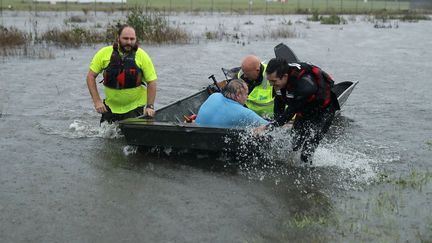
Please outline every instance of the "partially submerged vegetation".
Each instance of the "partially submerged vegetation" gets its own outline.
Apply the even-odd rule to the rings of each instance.
[[[327,16],[321,16],[320,19],[320,23],[323,24],[332,25],[347,24],[347,22],[344,18],[334,14],[333,15]]]
[[[53,58],[53,54],[50,52],[49,48],[42,48],[36,49],[31,47],[32,42],[34,38],[31,34],[25,33],[19,30],[14,27],[5,27],[0,24],[0,56],[22,56],[34,58],[34,57],[39,58]]]
[[[80,26],[79,24],[88,22],[85,17],[73,16],[65,20],[63,28],[53,27],[40,34],[37,27],[37,21],[32,22],[33,30],[26,33],[17,29],[16,27],[5,27],[0,25],[0,48],[2,49],[0,55],[4,56],[17,55],[22,55],[27,56],[32,45],[44,45],[51,44],[61,47],[72,47],[76,48],[81,46],[102,43],[111,43],[115,40],[119,26],[126,23],[134,27],[136,31],[138,40],[147,43],[158,43],[156,44],[167,43],[173,44],[182,43],[189,43],[191,38],[188,32],[178,27],[172,27],[166,17],[161,14],[152,12],[150,13],[145,13],[142,8],[134,8],[127,16],[125,21],[118,20],[114,23],[109,23],[105,29],[92,28]],[[47,56],[51,57],[53,55],[48,55],[42,54],[43,57]]]
[[[136,7],[131,10],[127,17],[126,23],[131,26],[136,30],[137,38],[142,41],[148,43],[188,43],[191,39],[188,33],[184,30],[177,26],[175,27],[170,26],[168,19],[159,13],[155,12],[146,13],[143,8]],[[115,30],[121,24],[120,20],[115,26],[111,25],[108,30],[108,33],[113,34],[109,32]]]
[[[319,15],[319,14],[316,10],[312,15],[312,16],[307,18],[308,21],[313,21],[315,22],[320,21],[321,24],[333,25],[346,24],[347,24],[347,20],[340,16],[335,14],[332,14],[328,16]]]
[[[31,39],[31,35],[23,32],[14,27],[5,27],[0,24],[0,56],[34,56],[34,53],[31,53],[29,46]]]
[[[5,27],[1,25],[0,26],[0,46],[3,47],[12,47],[21,46],[26,44],[29,42],[30,36],[14,27]]]
[[[71,29],[61,30],[57,28],[50,29],[42,35],[41,40],[42,40],[48,43],[52,43],[59,46],[68,47],[79,47],[85,44],[91,44],[105,42],[107,38],[103,34],[96,31],[92,30],[85,29],[74,25]]]
[[[270,32],[270,37],[274,39],[283,38],[293,38],[297,36],[297,34],[290,28],[286,26],[282,26],[282,27],[275,29]]]
[[[91,45],[101,43],[112,43],[116,37],[118,27],[123,24],[128,24],[134,27],[136,31],[138,40],[144,43],[155,44],[185,44],[194,41],[198,41],[203,38],[206,40],[227,41],[235,41],[239,43],[244,43],[253,39],[260,40],[269,38],[276,39],[284,39],[297,37],[302,34],[289,26],[292,25],[291,20],[283,22],[278,25],[264,27],[263,31],[259,34],[255,34],[242,30],[239,25],[232,30],[227,30],[222,24],[216,29],[207,29],[201,34],[197,36],[193,36],[187,31],[179,26],[185,23],[170,22],[166,11],[154,11],[158,9],[148,5],[143,6],[138,4],[132,8],[128,8],[128,11],[124,19],[114,21],[103,26],[101,23],[96,23],[92,26],[88,24],[89,18],[89,9],[85,8],[81,9],[85,15],[70,15],[63,22],[65,27],[57,27],[48,29],[41,33],[37,26],[37,20],[30,19],[33,30],[26,33],[19,30],[13,27],[6,27],[0,26],[0,48],[18,48],[36,44],[53,45],[61,47],[72,47],[76,48],[85,45]],[[324,11],[321,6],[307,9],[297,6],[296,12],[312,14],[307,20],[310,21],[320,21],[321,24],[347,24],[348,22],[345,18],[337,14],[341,12],[329,7]],[[379,10],[375,11],[375,15],[369,15],[371,21],[375,21],[379,19],[385,21],[389,19],[397,19],[404,21],[415,22],[421,20],[430,20],[429,16],[408,10],[400,11]],[[249,20],[243,25],[253,25],[253,21]],[[21,53],[8,50],[8,55],[13,55],[13,53]],[[4,55],[5,51],[1,51],[0,55]],[[38,12],[34,10],[36,17]],[[355,18],[349,20],[355,22]],[[280,7],[286,6],[281,3]],[[310,28],[307,24],[305,28]],[[41,5],[33,5],[40,7]]]
[[[414,12],[406,11],[402,13],[394,13],[386,11],[379,11],[381,12],[377,12],[373,15],[375,19],[383,21],[394,20],[399,20],[405,22],[417,22],[421,20],[432,20],[429,16]]]
[[[408,22],[417,22],[421,20],[430,20],[432,19],[428,16],[419,14],[409,13],[399,16],[401,15],[394,15],[390,16],[390,19],[400,19],[401,21]]]
[[[383,173],[380,174],[377,182],[380,183],[386,183],[396,185],[405,188],[409,187],[421,191],[422,187],[427,184],[431,182],[432,182],[432,172],[427,171],[425,172],[419,172],[415,170],[413,170],[407,175],[402,175],[398,177],[400,178],[390,178],[387,174]]]

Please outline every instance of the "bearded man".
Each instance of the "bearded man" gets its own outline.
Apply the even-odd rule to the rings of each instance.
[[[118,31],[118,37],[114,44],[103,48],[96,53],[91,62],[87,76],[87,83],[89,91],[93,101],[95,110],[102,115],[100,123],[106,121],[110,123],[128,118],[144,115],[154,117],[155,114],[154,105],[156,94],[156,72],[152,61],[148,54],[142,49],[138,47],[136,35],[134,28],[128,25],[122,25]],[[103,81],[105,98],[103,101],[99,94],[96,83],[96,77],[103,72]]]

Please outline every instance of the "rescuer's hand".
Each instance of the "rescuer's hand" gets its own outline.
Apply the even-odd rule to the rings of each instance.
[[[263,134],[266,130],[266,126],[262,126],[258,127],[254,129],[253,128],[253,133],[257,135],[263,135]]]
[[[154,108],[145,107],[144,110],[144,116],[153,117],[155,116],[155,112]]]
[[[96,101],[94,103],[95,110],[99,113],[106,113],[108,111],[104,103],[100,100]]]

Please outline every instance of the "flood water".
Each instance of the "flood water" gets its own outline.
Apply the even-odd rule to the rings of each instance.
[[[254,53],[267,61],[274,56],[273,47],[282,41],[290,46],[301,60],[312,62],[332,74],[336,82],[346,80],[359,81],[328,136],[318,148],[314,157],[314,170],[295,163],[268,168],[224,168],[225,159],[202,155],[178,156],[163,152],[159,155],[144,154],[129,146],[114,127],[99,127],[99,115],[94,111],[85,80],[91,58],[102,45],[72,49],[50,48],[56,58],[0,57],[0,238],[2,242],[278,242],[299,241],[347,242],[360,241],[401,242],[432,241],[432,161],[432,101],[431,90],[432,22],[398,23],[398,28],[375,29],[362,15],[344,25],[333,26],[305,21],[307,16],[271,16],[177,15],[169,18],[197,36],[206,31],[222,28],[228,32],[240,32],[245,34],[240,40],[206,41],[198,38],[189,45],[142,45],[153,59],[158,75],[157,108],[190,94],[209,84],[208,76],[215,73],[218,80],[224,78],[219,68],[238,66],[243,56]],[[290,20],[295,23],[289,27],[297,33],[298,38],[276,39],[255,37]],[[27,15],[6,12],[2,20],[4,26],[15,25],[23,29],[30,28]],[[61,18],[45,12],[38,17],[39,28],[55,25],[53,20]]]

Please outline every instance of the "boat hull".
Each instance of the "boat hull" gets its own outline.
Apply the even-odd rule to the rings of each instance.
[[[157,110],[157,114],[154,119],[147,119],[143,117],[135,118],[130,118],[119,122],[120,127],[125,137],[127,144],[148,147],[153,147],[179,149],[184,149],[210,151],[220,151],[235,150],[241,143],[240,138],[244,132],[248,132],[244,129],[232,129],[209,127],[200,127],[193,123],[186,123],[183,116],[186,116],[197,113],[200,106],[209,96],[207,90],[202,90],[192,95]],[[333,90],[338,98],[339,103],[341,107],[345,104],[352,91],[357,84],[357,82],[344,81],[335,85]]]

